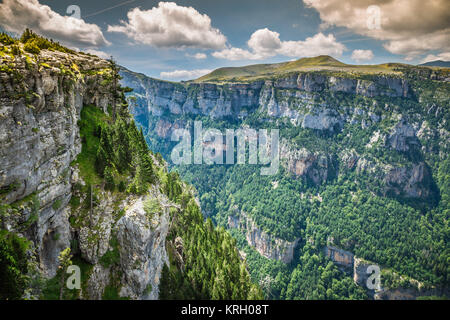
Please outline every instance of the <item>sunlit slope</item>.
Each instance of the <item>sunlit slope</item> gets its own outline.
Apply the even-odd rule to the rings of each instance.
[[[195,82],[212,82],[245,81],[256,80],[261,78],[272,77],[292,72],[301,71],[325,71],[355,73],[367,73],[371,74],[376,73],[395,73],[397,67],[404,67],[408,65],[392,63],[377,65],[351,65],[343,63],[327,55],[323,55],[315,57],[307,58],[302,58],[298,60],[288,62],[272,64],[258,64],[240,67],[226,67],[217,69],[210,73],[195,80]]]

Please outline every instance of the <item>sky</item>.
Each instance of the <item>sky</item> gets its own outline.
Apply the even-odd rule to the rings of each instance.
[[[434,60],[450,61],[450,0],[197,0],[168,2],[147,0],[0,0],[0,30],[13,34],[19,34],[27,27],[42,35],[59,41],[69,47],[106,58],[112,56],[121,65],[129,69],[153,77],[176,81],[194,79],[217,68],[262,63],[273,63],[326,54],[348,64],[376,64],[390,62],[417,64]]]

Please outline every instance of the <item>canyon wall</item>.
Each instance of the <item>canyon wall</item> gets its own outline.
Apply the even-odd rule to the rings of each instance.
[[[94,105],[106,113],[112,102],[112,88],[109,62],[96,57],[80,53],[69,54],[57,51],[42,50],[37,56],[23,52],[17,55],[1,55],[0,90],[0,196],[7,209],[0,216],[1,227],[31,241],[33,246],[29,254],[37,257],[39,272],[47,278],[55,276],[59,265],[58,256],[63,249],[76,246],[72,253],[79,255],[93,266],[89,274],[86,286],[82,288],[81,297],[89,299],[101,299],[106,287],[111,284],[112,274],[120,274],[117,286],[121,288],[120,295],[136,299],[157,299],[159,280],[163,264],[167,263],[165,240],[168,231],[169,210],[166,206],[156,220],[149,222],[141,204],[149,197],[167,202],[165,196],[160,193],[158,187],[145,197],[130,196],[120,199],[114,194],[101,188],[95,188],[95,204],[90,210],[81,210],[84,214],[72,212],[71,199],[76,199],[82,203],[86,201],[86,195],[79,190],[87,185],[81,176],[78,166],[74,161],[81,152],[82,145],[78,123],[83,105]],[[104,255],[116,249],[111,243],[116,238],[120,245],[120,270],[115,270],[101,261]]]

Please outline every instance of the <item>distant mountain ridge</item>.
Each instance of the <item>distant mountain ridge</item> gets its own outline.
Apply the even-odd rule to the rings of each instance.
[[[217,69],[208,74],[192,81],[197,82],[217,82],[240,81],[252,81],[260,78],[271,77],[286,73],[295,72],[320,71],[345,72],[357,74],[393,74],[397,72],[396,68],[410,66],[406,64],[396,63],[387,63],[376,65],[356,65],[346,64],[328,55],[322,55],[315,57],[303,58],[293,61],[271,64],[258,64],[239,67],[225,67]]]
[[[450,61],[436,60],[435,61],[431,61],[418,65],[421,66],[430,66],[441,67],[450,68]]]

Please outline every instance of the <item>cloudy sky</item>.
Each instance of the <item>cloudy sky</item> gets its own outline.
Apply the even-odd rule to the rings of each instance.
[[[346,63],[357,64],[374,64],[386,62],[399,62],[415,64],[433,60],[450,60],[450,0],[444,0],[266,0],[192,0],[169,2],[161,2],[149,0],[0,0],[0,28],[10,33],[20,33],[28,27],[45,36],[58,40],[68,46],[105,57],[112,55],[122,66],[154,77],[175,80],[196,78],[216,68],[226,66],[237,66],[259,63],[272,63],[325,54],[330,55]]]

